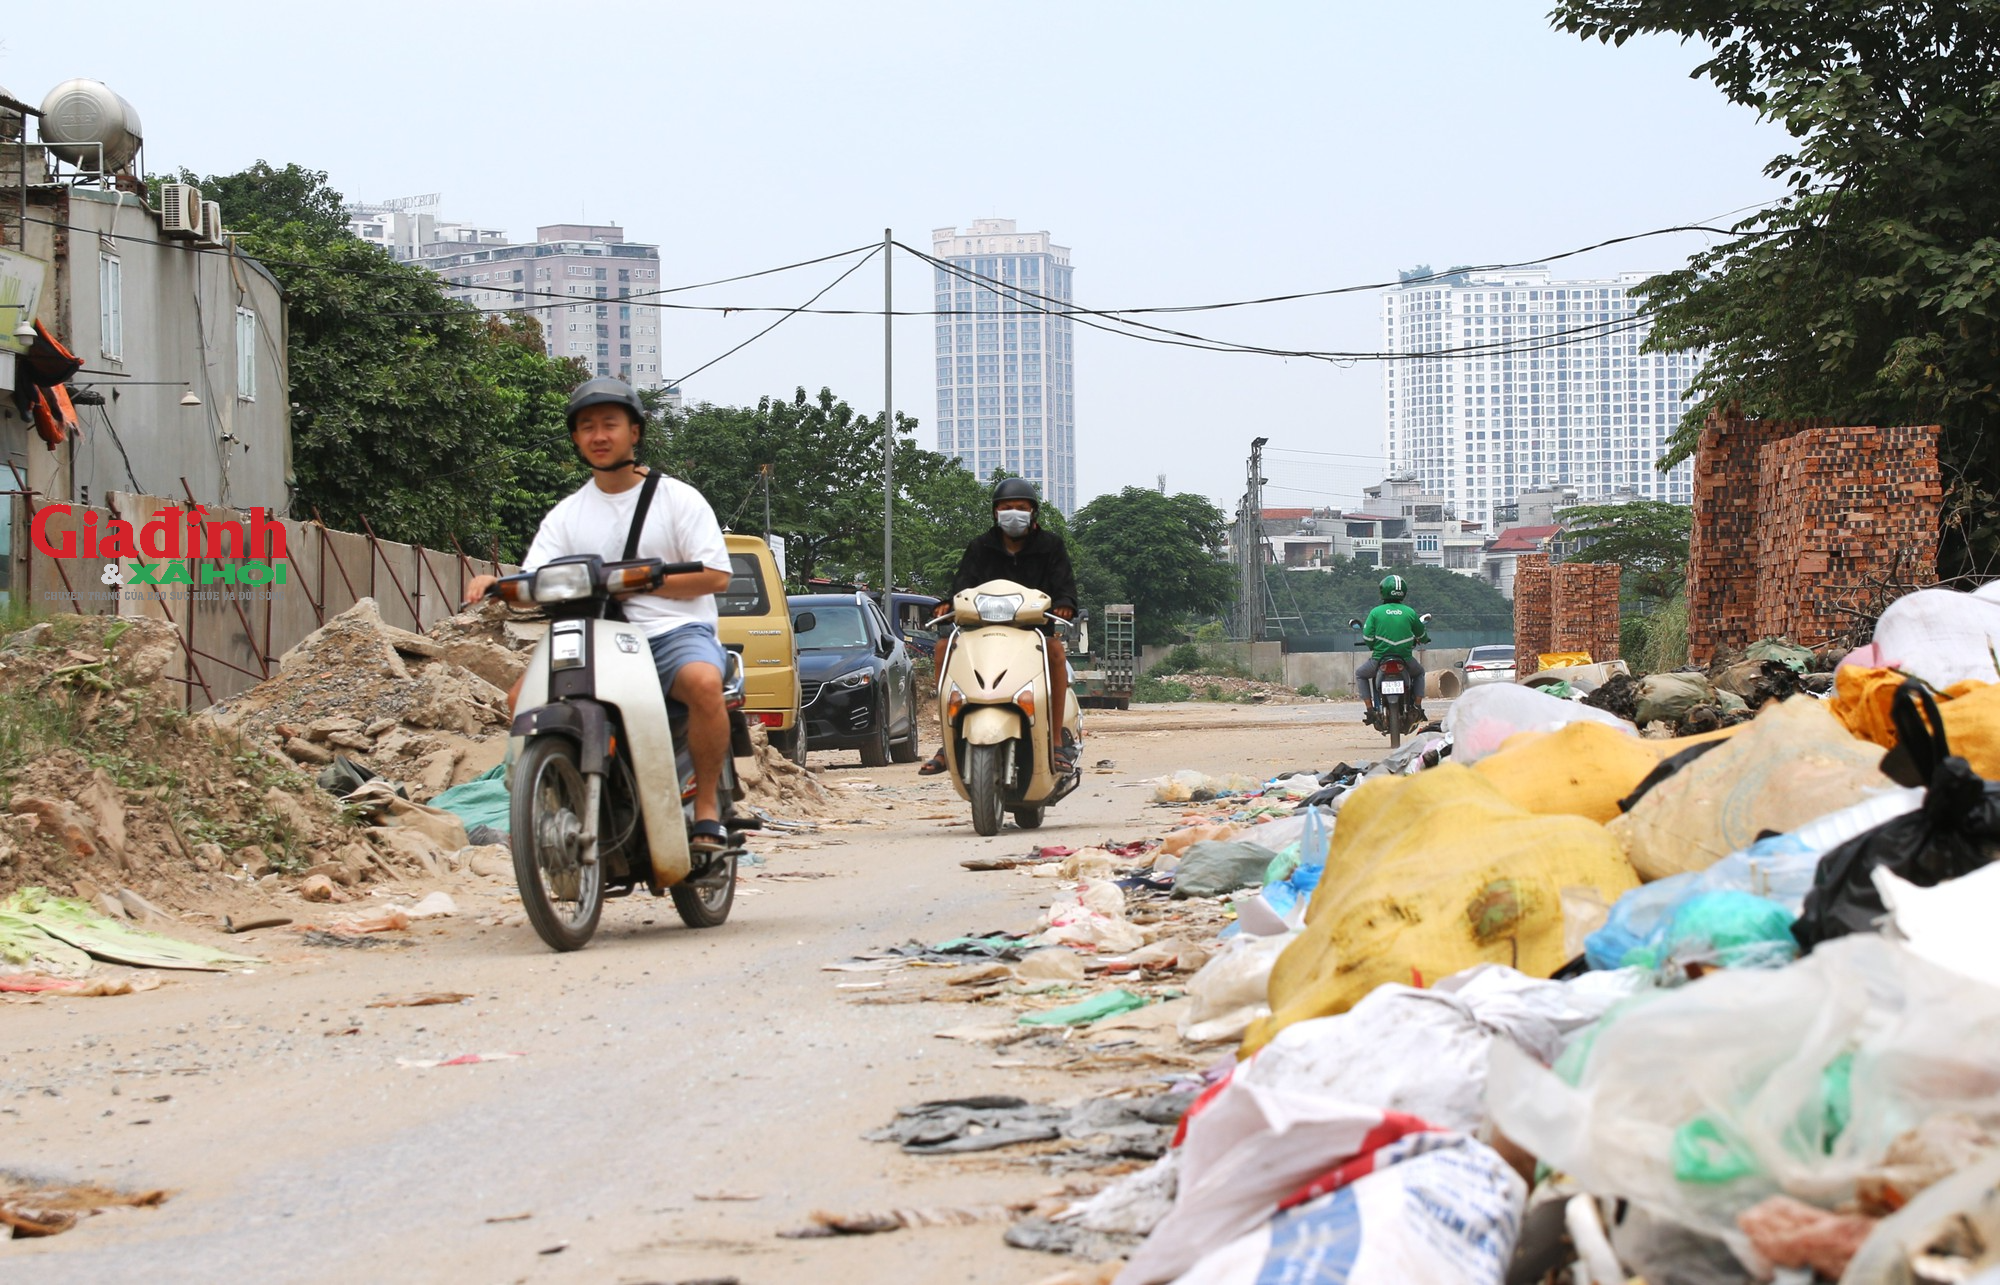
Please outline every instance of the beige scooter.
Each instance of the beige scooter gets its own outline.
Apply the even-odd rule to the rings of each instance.
[[[1039,625],[1070,626],[1050,613],[1050,596],[1010,581],[997,580],[960,592],[953,600],[950,621],[958,628],[940,657],[938,686],[946,761],[955,789],[971,803],[974,830],[983,837],[997,834],[1008,811],[1023,830],[1041,826],[1045,810],[1077,787],[1081,771],[1059,772],[1054,765],[1049,699],[1053,682],[1067,682],[1067,674],[1050,674],[1048,652]],[[1080,744],[1081,730],[1075,698],[1065,701],[1065,725]]]

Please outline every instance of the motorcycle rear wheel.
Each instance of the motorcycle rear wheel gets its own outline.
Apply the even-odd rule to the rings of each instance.
[[[1029,830],[1039,828],[1043,823],[1045,815],[1045,807],[1032,807],[1016,809],[1011,813],[1016,824],[1020,829]]]
[[[1404,732],[1402,701],[1398,698],[1386,702],[1383,711],[1385,729],[1389,738],[1389,745],[1392,750],[1399,748]]]
[[[541,940],[557,951],[574,951],[591,939],[603,909],[602,861],[584,864],[579,860],[587,791],[574,743],[555,735],[531,739],[515,770],[511,809],[513,863],[525,913]]]
[[[1004,756],[1012,747],[1008,745],[984,744],[967,746],[966,787],[971,798],[973,827],[977,834],[984,837],[996,836],[1001,829],[1005,810]]]
[[[718,859],[714,868],[697,878],[691,878],[671,887],[669,892],[677,913],[687,927],[696,929],[718,927],[726,921],[732,908],[736,884],[738,853],[731,851]]]

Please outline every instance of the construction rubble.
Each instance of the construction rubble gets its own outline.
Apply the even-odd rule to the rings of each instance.
[[[474,608],[419,635],[384,623],[373,600],[365,598],[287,651],[264,682],[191,716],[182,712],[181,641],[172,624],[144,617],[57,615],[0,641],[0,991],[114,994],[158,984],[147,975],[106,977],[103,967],[174,968],[176,942],[153,929],[233,934],[264,926],[287,926],[309,945],[369,944],[375,934],[401,931],[455,880],[511,876],[505,767],[509,722],[507,690],[523,670],[538,630],[496,603]],[[746,801],[794,845],[822,821],[836,825],[882,805],[822,783],[818,773],[785,760],[753,727],[754,756],[738,760]],[[356,910],[306,913],[313,905],[370,900]],[[125,943],[128,958],[92,947],[104,940]],[[243,961],[218,946],[202,959]]]
[[[1300,770],[1266,780],[1177,772],[1155,783],[1156,831],[966,863],[968,878],[1046,880],[1039,920],[938,941],[896,943],[824,966],[854,1003],[956,1004],[935,1035],[991,1048],[997,1065],[1093,1073],[1097,1088],[1082,1098],[983,1097],[912,1102],[872,1137],[943,1166],[972,1151],[1057,1175],[1060,1185],[984,1213],[1012,1246],[1058,1254],[1042,1285],[1242,1285],[1278,1281],[1707,1285],[1725,1282],[2000,1282],[2000,958],[1989,947],[2000,899],[2000,586],[1973,595],[1923,589],[1890,606],[1870,646],[1831,656],[1768,639],[1697,674],[1637,675],[1614,663],[1470,689],[1442,722],[1375,763]],[[816,1234],[863,1234],[932,1224],[825,1216]]]

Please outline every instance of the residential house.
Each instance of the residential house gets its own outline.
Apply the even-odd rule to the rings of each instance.
[[[24,492],[46,502],[104,505],[107,492],[131,492],[284,515],[292,483],[286,312],[279,282],[255,260],[239,252],[191,188],[157,184],[151,194],[112,148],[84,155],[73,145],[43,143],[38,112],[22,103],[0,100],[0,223],[0,394],[0,492],[0,537],[12,538],[6,552],[26,547]],[[29,370],[17,357],[29,350],[34,322],[83,363],[65,384],[77,416],[76,428],[59,443],[43,441],[12,395]],[[103,92],[95,82],[71,81],[51,94]],[[105,174],[73,167],[95,155],[111,161]],[[0,576],[11,560],[0,555]]]
[[[1533,526],[1516,526],[1503,531],[1484,549],[1482,576],[1507,599],[1513,599],[1516,561],[1523,553],[1550,552],[1560,538],[1561,526],[1554,524]]]

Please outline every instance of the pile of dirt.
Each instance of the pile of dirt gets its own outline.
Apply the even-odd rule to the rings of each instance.
[[[509,719],[506,691],[526,666],[526,640],[514,638],[499,607],[450,618],[423,636],[384,623],[373,599],[363,599],[289,650],[280,660],[278,672],[261,684],[202,713],[201,718],[279,752],[313,773],[342,755],[403,786],[419,801],[483,773],[503,757]]]
[[[1186,684],[1191,690],[1190,699],[1239,703],[1282,704],[1301,703],[1311,698],[1301,697],[1295,690],[1282,684],[1249,678],[1188,673],[1175,675],[1170,680]]]
[[[326,794],[290,764],[228,729],[181,713],[179,685],[164,675],[180,652],[178,634],[169,623],[143,618],[62,615],[51,618],[0,642],[0,854],[0,892],[35,885],[96,901],[122,888],[165,906],[205,904],[273,873],[321,870],[346,882],[395,873]]]
[[[762,725],[754,722],[750,725],[750,737],[755,751],[752,758],[735,760],[745,794],[744,803],[764,810],[782,819],[817,819],[841,814],[846,810],[822,782],[817,772],[794,763],[769,743]]]

